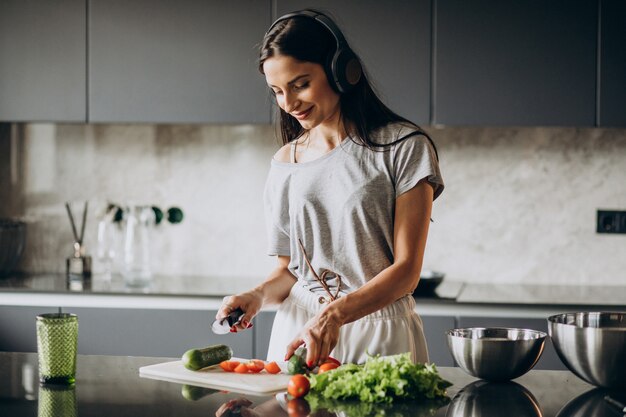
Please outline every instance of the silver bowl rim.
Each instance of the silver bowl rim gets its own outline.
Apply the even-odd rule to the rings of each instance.
[[[578,329],[582,330],[587,329],[599,331],[617,332],[621,332],[626,331],[626,325],[622,327],[600,327],[582,326],[575,324],[560,322],[556,320],[565,316],[582,314],[585,315],[595,314],[602,315],[608,315],[615,314],[619,315],[626,316],[626,312],[622,311],[579,311],[573,312],[561,313],[549,316],[547,319],[548,323],[552,325],[564,326]]]
[[[456,338],[466,340],[490,340],[490,338],[471,338],[452,333],[461,331],[482,330],[504,330],[508,331],[510,330],[519,331],[530,334],[534,336],[528,339],[514,339],[500,340],[503,342],[512,342],[526,340],[538,340],[545,339],[549,335],[545,332],[533,329],[524,328],[506,327],[490,327],[479,326],[475,327],[470,327],[458,328],[450,329],[445,332],[448,337]]]

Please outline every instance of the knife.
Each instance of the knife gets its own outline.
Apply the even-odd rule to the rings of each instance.
[[[220,320],[215,320],[212,325],[211,328],[214,333],[221,335],[229,333],[232,326],[238,323],[242,316],[243,316],[244,312],[241,308],[237,308],[231,312],[228,316]]]

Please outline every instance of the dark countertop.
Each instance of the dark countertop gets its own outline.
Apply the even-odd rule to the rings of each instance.
[[[139,378],[138,368],[142,366],[167,361],[167,358],[99,356],[78,356],[77,379],[74,392],[57,392],[43,390],[38,386],[36,353],[0,353],[0,415],[5,416],[99,416],[149,416],[153,417],[170,416],[214,416],[217,409],[229,400],[244,397],[250,400],[262,416],[287,416],[272,396],[254,396],[218,391],[194,401],[186,400],[182,394],[183,386],[175,383]],[[411,404],[397,405],[383,415],[402,416],[516,416],[566,417],[573,416],[620,416],[603,400],[605,393],[582,381],[568,371],[531,371],[513,382],[505,383],[488,383],[471,377],[458,368],[444,368],[439,368],[440,374],[454,384],[447,392],[452,402],[440,407],[427,404]],[[46,401],[58,401],[69,400],[65,413],[46,414]],[[381,415],[382,407],[375,407],[368,415]],[[348,412],[338,415],[347,417],[356,415]],[[332,413],[315,415],[337,415]]]
[[[442,284],[433,291],[414,295],[420,304],[453,304],[469,306],[478,305],[515,306],[585,307],[619,311],[626,310],[626,286],[573,285],[502,284],[465,283],[458,281],[444,280]],[[244,291],[253,287],[261,281],[261,277],[167,276],[161,275],[154,276],[152,284],[148,287],[134,288],[126,286],[121,276],[117,275],[111,276],[94,275],[90,280],[76,281],[68,281],[64,274],[23,274],[0,278],[0,293],[78,294],[93,295],[148,295],[164,297],[203,297],[220,299],[224,296]]]

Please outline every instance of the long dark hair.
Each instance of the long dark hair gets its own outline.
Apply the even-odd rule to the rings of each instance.
[[[331,32],[320,23],[309,17],[303,16],[295,16],[278,22],[271,29],[265,36],[261,45],[259,59],[259,71],[264,74],[263,65],[266,60],[277,55],[289,56],[303,62],[311,62],[321,64],[324,68],[336,49],[336,42]],[[393,143],[416,134],[422,134],[430,140],[428,136],[419,126],[395,113],[382,102],[373,89],[364,70],[359,82],[349,91],[340,95],[340,108],[342,121],[351,139],[361,145],[371,148],[385,146],[374,141],[370,136],[373,131],[392,122],[403,122],[415,126],[415,132],[392,142]],[[302,135],[305,130],[295,118],[277,106],[279,114],[278,120],[283,144],[286,144]]]

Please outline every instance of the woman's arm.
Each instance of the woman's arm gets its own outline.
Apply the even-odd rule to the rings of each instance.
[[[247,328],[252,319],[260,310],[264,305],[279,304],[288,296],[291,289],[297,280],[291,273],[288,268],[290,260],[290,256],[277,256],[278,264],[263,283],[249,291],[239,294],[225,297],[221,306],[216,316],[218,320],[224,318],[239,306],[245,313],[237,326],[238,331]]]
[[[433,187],[423,179],[414,188],[399,196],[396,200],[394,224],[394,263],[382,271],[359,289],[332,302],[306,325],[302,332],[288,347],[287,356],[291,356],[297,347],[304,343],[307,344],[307,363],[311,365],[325,360],[336,345],[339,337],[339,328],[343,325],[357,320],[390,304],[414,290],[418,283],[422,265],[431,214],[433,198]]]

